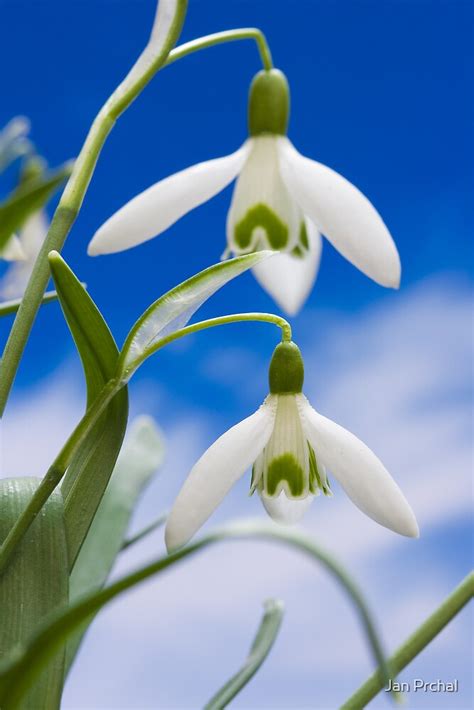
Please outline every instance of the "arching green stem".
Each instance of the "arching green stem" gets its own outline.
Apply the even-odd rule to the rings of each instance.
[[[211,34],[188,42],[181,45],[172,50],[164,66],[166,66],[194,52],[220,44],[241,40],[255,40],[260,55],[263,67],[267,70],[273,69],[273,64],[270,49],[265,36],[262,31],[257,28],[240,28]]]
[[[218,326],[243,322],[263,322],[275,325],[281,329],[282,333],[282,341],[287,342],[291,341],[292,335],[291,325],[283,318],[274,314],[264,313],[241,313],[222,316],[194,323],[176,331],[161,339],[160,339],[141,356],[134,361],[133,372],[129,373],[126,369],[120,375],[126,383],[131,375],[146,359],[167,345],[181,338],[198,332],[204,330]],[[119,372],[121,363],[119,358]]]

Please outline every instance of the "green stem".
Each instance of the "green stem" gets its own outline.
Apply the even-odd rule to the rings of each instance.
[[[160,514],[156,519],[133,535],[126,539],[122,544],[121,551],[125,550],[136,543],[140,541],[148,535],[156,530],[162,526],[166,521],[168,516],[168,512]]]
[[[56,211],[47,235],[37,259],[7,342],[0,366],[0,416],[2,416],[17,372],[18,366],[48,283],[50,275],[48,257],[49,252],[55,250],[60,252],[80,209],[100,153],[106,139],[119,116],[123,113],[163,65],[177,40],[183,24],[187,7],[187,0],[178,0],[176,13],[163,46],[157,54],[153,50],[153,33],[149,42],[128,74],[106,102],[95,119],[75,164]]]
[[[14,551],[44,505],[62,479],[73,457],[108,404],[121,387],[112,379],[103,389],[91,406],[90,406],[49,469],[36,490],[28,505],[19,517],[0,547],[0,575],[2,574]]]
[[[38,673],[55,651],[71,633],[107,603],[124,592],[154,575],[162,572],[176,563],[211,545],[222,541],[235,539],[256,539],[285,544],[300,551],[314,561],[323,565],[338,581],[354,604],[361,620],[377,663],[385,668],[384,657],[374,624],[362,594],[344,569],[308,537],[296,531],[257,522],[246,522],[230,525],[209,534],[197,541],[126,576],[100,591],[89,593],[66,609],[59,612],[55,618],[45,622],[37,633],[22,647],[17,649],[15,656],[0,665],[0,704],[3,710],[12,710],[23,696]]]
[[[273,69],[273,64],[270,49],[265,36],[259,28],[239,28],[220,32],[212,34],[190,41],[179,46],[171,51],[165,65],[166,66],[196,51],[220,44],[234,41],[250,39],[256,42],[263,66],[267,71]]]
[[[7,316],[16,313],[19,309],[21,305],[22,299],[16,299],[14,300],[4,301],[0,303],[0,317]],[[52,291],[44,294],[42,300],[42,304],[46,304],[56,300],[58,296],[56,291]]]
[[[121,356],[119,360],[118,370],[120,374],[117,377],[124,383],[128,381],[133,373],[146,359],[167,345],[174,341],[191,334],[213,327],[241,322],[263,322],[275,325],[281,329],[283,342],[290,342],[292,338],[292,331],[290,323],[283,318],[274,314],[264,313],[240,313],[217,317],[195,323],[178,330],[159,340],[150,348],[133,362],[133,368],[131,372],[128,368],[121,372]]]
[[[396,674],[403,670],[447,625],[462,609],[474,595],[474,573],[470,573],[427,620],[406,640],[388,661],[391,671]],[[378,669],[341,707],[341,710],[358,710],[365,707],[384,687],[385,681]]]

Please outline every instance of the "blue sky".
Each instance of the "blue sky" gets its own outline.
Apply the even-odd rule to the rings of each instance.
[[[472,62],[472,5],[466,2],[382,0],[293,2],[192,0],[181,40],[232,27],[257,25],[266,32],[276,63],[288,76],[292,92],[291,138],[299,150],[344,174],[372,199],[391,230],[401,254],[403,275],[400,293],[383,290],[353,268],[325,242],[320,275],[306,308],[292,323],[306,359],[307,391],[316,407],[359,435],[379,454],[400,483],[420,519],[422,536],[418,542],[399,540],[362,517],[338,490],[334,502],[316,501],[303,524],[346,562],[367,591],[391,649],[402,640],[464,575],[472,561],[469,532],[471,447],[470,436],[472,257],[472,90],[467,76]],[[191,708],[201,705],[243,658],[264,596],[281,595],[288,607],[282,638],[263,671],[235,704],[242,708],[335,708],[372,668],[358,628],[345,601],[323,576],[286,553],[262,546],[236,545],[210,553],[117,603],[98,623],[64,699],[66,708]],[[89,259],[84,250],[96,228],[130,197],[159,179],[192,163],[233,152],[246,138],[246,97],[249,81],[260,66],[254,45],[244,42],[205,51],[162,71],[117,125],[105,147],[83,207],[63,254],[97,300],[119,343],[139,313],[168,287],[219,259],[224,247],[224,225],[231,189],[184,218],[160,238],[121,255]],[[1,25],[9,28],[0,47],[3,67],[0,126],[16,113],[29,116],[36,145],[53,166],[77,154],[94,114],[141,49],[154,11],[153,0],[44,2],[0,0]],[[272,328],[250,325],[224,329],[177,344],[144,366],[132,386],[133,411],[153,413],[168,436],[168,462],[139,509],[136,526],[170,504],[192,463],[221,431],[255,409],[266,392],[266,363],[276,341]],[[83,394],[73,349],[58,308],[50,306],[42,310],[24,360],[6,422],[6,472],[40,474],[80,415]],[[458,696],[410,696],[410,707],[465,708],[472,704],[468,626],[459,619],[405,675],[461,679]],[[244,275],[205,304],[203,316],[248,310],[277,310],[250,275]],[[237,487],[214,520],[264,512],[246,498],[246,481]],[[127,569],[163,549],[159,534],[120,566]],[[26,421],[31,442],[24,446]],[[373,707],[389,706],[383,697]]]

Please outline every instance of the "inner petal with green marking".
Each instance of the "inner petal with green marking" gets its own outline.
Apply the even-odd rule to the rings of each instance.
[[[246,251],[261,249],[269,247],[275,250],[284,250],[288,243],[289,233],[288,225],[283,222],[267,205],[260,203],[250,208],[246,214],[234,227],[234,240],[241,252]]]
[[[255,462],[252,471],[251,494],[257,489],[266,495],[275,498],[283,492],[289,500],[300,500],[310,496],[319,495],[321,491],[326,496],[332,496],[324,467],[317,462],[314,451],[308,442],[304,433],[295,396],[291,394],[269,395],[277,398],[277,405],[274,428],[267,445]]]
[[[281,250],[288,252],[300,244],[301,214],[298,207],[291,197],[281,178],[275,136],[264,135],[252,139],[252,149],[237,181],[227,221],[227,239],[230,250],[237,255],[263,249]]]

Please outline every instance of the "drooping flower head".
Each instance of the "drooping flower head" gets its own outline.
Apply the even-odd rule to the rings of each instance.
[[[320,260],[323,234],[342,255],[368,276],[384,286],[398,287],[400,279],[400,261],[396,247],[381,217],[366,197],[343,177],[329,168],[298,153],[287,137],[290,103],[288,82],[281,71],[273,69],[260,71],[253,79],[249,93],[248,116],[249,137],[237,151],[227,156],[195,165],[157,183],[133,199],[112,216],[96,233],[89,246],[89,254],[94,255],[121,251],[148,240],[161,233],[190,210],[204,203],[237,178],[227,222],[227,247],[225,253],[242,254],[270,247],[280,252],[270,263],[263,263],[254,269],[256,278],[286,312],[294,314],[301,308],[315,282]]]
[[[251,492],[257,491],[268,514],[278,522],[293,523],[300,519],[317,495],[332,496],[326,468],[332,473],[351,500],[367,515],[382,525],[406,536],[418,537],[418,528],[414,514],[399,488],[381,462],[368,447],[348,431],[316,412],[303,394],[304,367],[300,351],[294,342],[283,342],[275,349],[269,368],[269,394],[260,408],[253,414],[223,434],[204,454],[191,471],[173,506],[166,526],[166,543],[169,551],[186,544],[209,517],[232,487],[248,468],[252,467]]]
[[[37,257],[48,231],[49,222],[45,209],[40,209],[32,214],[25,222],[17,234],[13,234],[5,246],[0,252],[0,260],[12,262],[6,272],[0,279],[0,300],[7,300],[21,298],[24,292],[30,277]],[[37,156],[33,156],[26,161],[22,169],[20,180],[20,186],[39,177],[44,170],[44,162]]]

